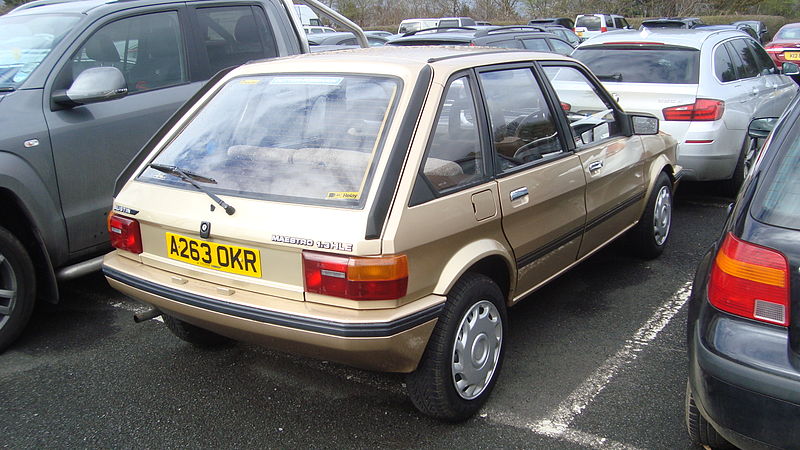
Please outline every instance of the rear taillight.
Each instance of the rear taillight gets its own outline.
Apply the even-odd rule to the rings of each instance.
[[[305,284],[305,290],[308,292],[356,300],[379,300],[398,299],[406,295],[408,279],[408,270],[407,257],[403,255],[395,255],[379,257],[363,257],[345,256],[308,251],[303,251],[303,261]]]
[[[139,223],[137,220],[113,213],[110,213],[108,221],[108,230],[112,246],[118,249],[128,251],[137,254],[142,253],[142,243]]]
[[[607,27],[604,26],[600,28],[601,33],[604,33],[608,31]]]
[[[759,246],[743,241],[728,233],[715,259],[708,285],[708,297],[711,304],[719,309],[739,316],[784,326],[789,326],[789,275],[787,259],[775,250]]]
[[[571,104],[564,102],[560,102],[560,105],[563,111],[567,112],[571,111]]]
[[[710,121],[719,120],[724,113],[725,105],[723,101],[710,99],[698,99],[692,104],[683,105],[664,108],[662,112],[666,121]]]

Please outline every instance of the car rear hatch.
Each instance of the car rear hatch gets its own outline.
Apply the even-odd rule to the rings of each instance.
[[[141,263],[176,274],[209,281],[215,284],[303,301],[303,250],[373,256],[380,253],[380,239],[366,239],[370,212],[369,193],[376,178],[388,127],[400,88],[399,81],[388,76],[291,74],[234,77],[204,105],[116,198],[115,210],[140,222],[142,244]]]
[[[691,104],[695,102],[698,91],[700,53],[697,49],[653,43],[611,43],[580,47],[572,55],[588,66],[622,107],[626,112],[646,112],[654,115],[662,121],[661,128],[681,141],[691,122],[687,121],[665,121],[664,109],[677,106]]]

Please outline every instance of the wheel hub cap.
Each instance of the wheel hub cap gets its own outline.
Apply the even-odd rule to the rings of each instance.
[[[0,253],[0,327],[2,327],[9,318],[12,310],[16,301],[17,286],[16,277],[10,262]]]
[[[478,397],[488,386],[496,370],[502,344],[502,322],[498,311],[494,304],[488,301],[480,301],[469,308],[464,315],[458,327],[453,347],[452,362],[452,370],[454,386],[461,397],[468,400]]]
[[[667,238],[670,230],[671,218],[671,197],[669,189],[667,186],[661,186],[656,198],[654,213],[654,235],[657,246],[663,245]]]

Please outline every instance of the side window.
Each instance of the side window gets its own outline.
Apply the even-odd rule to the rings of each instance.
[[[506,48],[510,48],[514,49],[523,48],[521,44],[515,39],[511,39],[507,40],[503,40],[491,42],[486,43],[485,45],[496,47]]]
[[[187,79],[183,44],[177,12],[163,12],[122,19],[108,24],[93,34],[73,56],[65,71],[72,71],[64,76],[65,84],[69,85],[82,71],[92,67],[111,66],[119,68],[125,77],[129,92],[132,93],[184,83]]]
[[[254,8],[247,6],[236,6],[232,7],[213,7],[196,9],[199,23],[200,40],[204,45],[211,75],[225,68],[240,65],[250,60],[278,56],[272,32],[268,27],[265,31],[268,42],[262,42],[261,23],[254,14]]]
[[[754,54],[747,45],[744,39],[735,39],[725,44],[729,46],[729,50],[733,50],[731,57],[734,58],[734,64],[737,64],[738,78],[751,78],[757,76],[759,73],[758,65],[756,62]],[[738,65],[736,60],[737,56],[739,60]]]
[[[551,50],[544,38],[536,38],[534,39],[523,39],[522,41],[526,49],[537,51],[547,52],[551,52]]]
[[[573,132],[573,136],[577,147],[588,145],[607,138],[621,135],[621,130],[613,108],[601,96],[597,87],[584,73],[572,66],[549,66],[544,68],[546,74],[550,80],[559,98],[563,112],[566,116]]]
[[[485,173],[481,150],[480,137],[474,99],[468,77],[464,76],[451,82],[447,89],[426,158],[423,164],[423,173],[436,192],[448,191],[469,184],[483,177]]]
[[[760,74],[765,75],[777,73],[775,69],[775,65],[772,60],[766,52],[762,46],[751,40],[747,40],[746,42],[755,56],[758,66]]]
[[[714,65],[716,77],[722,82],[727,82],[734,81],[736,77],[734,65],[725,46],[723,45],[718,45],[714,52]]]
[[[496,162],[501,171],[506,171],[529,162],[536,161],[563,152],[554,118],[532,70],[528,68],[519,68],[480,73],[480,78],[489,117]]]
[[[625,28],[629,26],[625,18],[618,18],[617,20],[617,24],[618,28]]]
[[[565,42],[558,39],[550,39],[550,43],[551,43],[553,47],[553,51],[560,54],[568,56],[571,54],[574,49],[572,46]]]

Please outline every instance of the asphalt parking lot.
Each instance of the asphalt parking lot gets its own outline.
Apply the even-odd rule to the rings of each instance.
[[[706,186],[685,184],[677,195],[670,245],[660,259],[644,262],[628,255],[622,245],[611,245],[511,310],[507,355],[496,390],[480,414],[466,423],[454,425],[433,421],[419,415],[405,396],[404,376],[361,371],[332,363],[281,354],[243,343],[217,350],[198,350],[172,336],[158,320],[135,325],[130,315],[142,307],[109,288],[99,273],[63,285],[61,305],[38,309],[22,338],[0,357],[0,446],[15,448],[161,448],[324,447],[328,448],[427,447],[624,448],[668,449],[691,448],[683,423],[683,404],[686,374],[685,332],[686,302],[695,266],[724,221],[728,199],[707,195]]]

